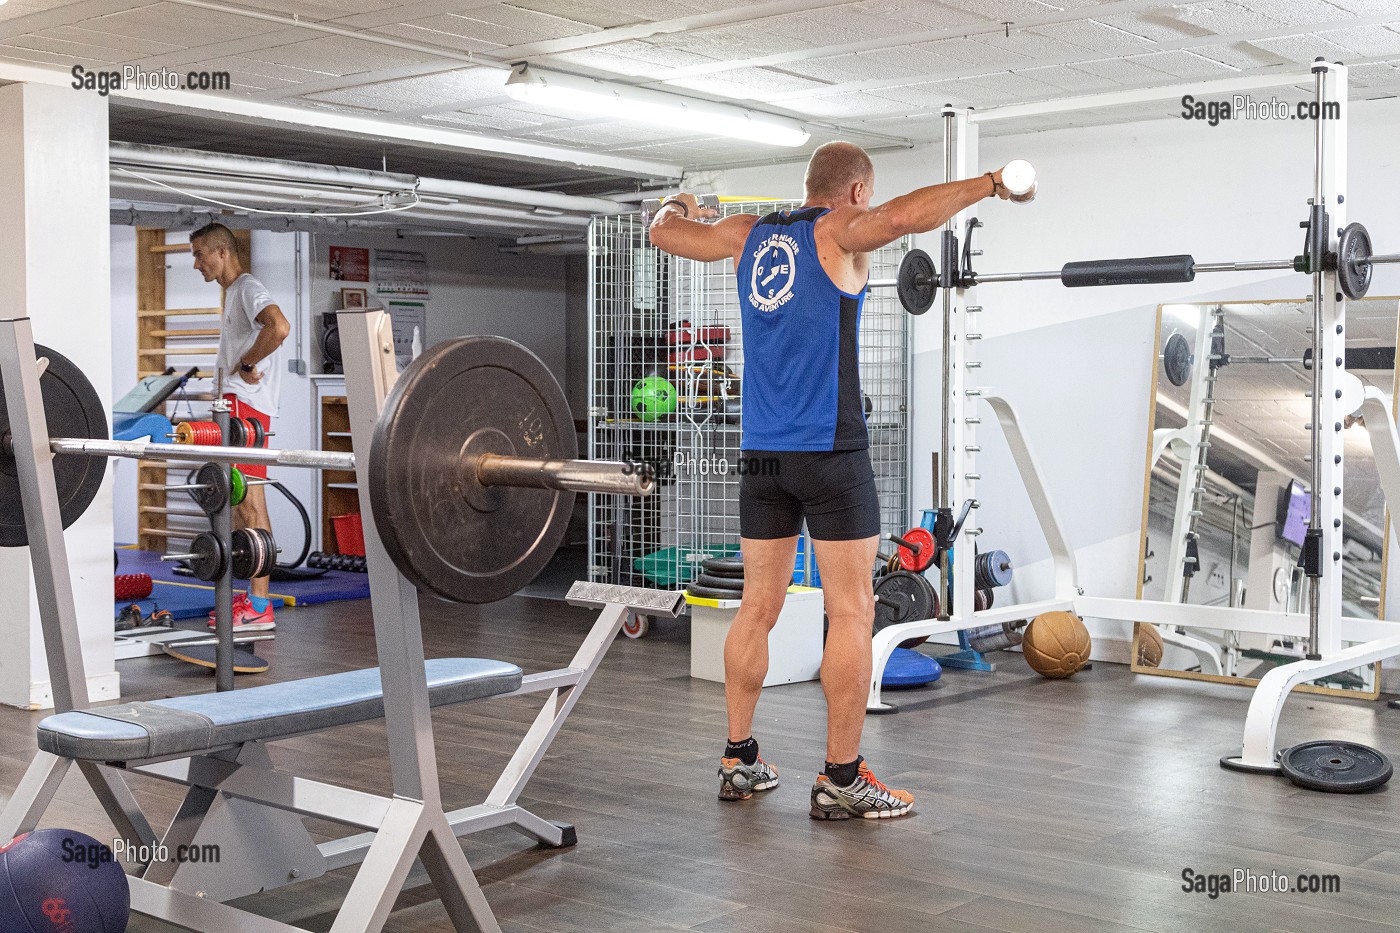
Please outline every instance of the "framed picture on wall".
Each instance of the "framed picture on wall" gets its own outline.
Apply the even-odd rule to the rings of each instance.
[[[347,288],[340,289],[341,301],[341,309],[362,309],[367,307],[367,289]]]

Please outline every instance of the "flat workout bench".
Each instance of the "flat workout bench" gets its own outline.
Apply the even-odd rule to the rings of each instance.
[[[38,726],[37,747],[46,752],[71,759],[101,762],[122,762],[201,754],[254,741],[274,741],[302,734],[383,718],[383,691],[378,667],[228,692],[196,695],[73,711],[46,717]],[[514,664],[488,659],[454,658],[425,661],[430,706],[436,707],[510,693],[520,688],[524,672]]]

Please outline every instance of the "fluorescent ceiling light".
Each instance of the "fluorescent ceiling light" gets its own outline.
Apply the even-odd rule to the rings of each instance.
[[[714,134],[782,146],[801,146],[811,137],[797,120],[752,111],[738,106],[685,97],[645,88],[617,85],[594,79],[533,69],[526,62],[515,66],[505,88],[511,97],[552,107],[608,117],[693,130],[697,135]]]

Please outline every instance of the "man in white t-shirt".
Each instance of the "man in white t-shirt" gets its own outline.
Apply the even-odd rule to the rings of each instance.
[[[217,362],[224,399],[232,403],[231,417],[260,423],[264,433],[270,433],[271,419],[277,415],[282,366],[278,350],[290,332],[290,324],[261,282],[243,270],[232,231],[219,223],[211,223],[193,232],[190,239],[195,269],[208,281],[217,281],[224,289],[224,307]],[[269,596],[269,577],[250,580],[248,593],[234,600],[233,620],[236,631],[266,630],[275,627]],[[235,527],[271,529],[263,485],[249,485],[243,502],[234,510]],[[266,465],[239,465],[245,477],[267,478]]]

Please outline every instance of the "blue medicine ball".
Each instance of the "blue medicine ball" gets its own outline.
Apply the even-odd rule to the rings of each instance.
[[[130,909],[130,892],[126,876],[107,845],[77,831],[49,828],[22,835],[0,849],[0,930],[8,933],[123,933],[127,928]]]

